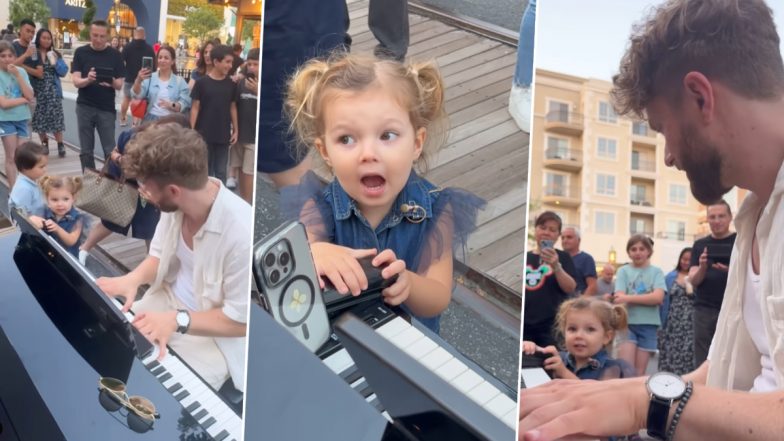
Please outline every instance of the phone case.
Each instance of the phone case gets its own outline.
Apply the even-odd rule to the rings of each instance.
[[[273,317],[307,347],[314,352],[327,341],[331,332],[326,309],[311,254],[304,226],[298,222],[290,222],[279,227],[254,246],[253,271],[256,282],[266,302],[266,307]]]

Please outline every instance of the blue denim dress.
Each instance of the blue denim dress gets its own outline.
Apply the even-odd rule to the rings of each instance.
[[[51,236],[71,254],[78,257],[79,247],[84,240],[86,232],[88,228],[87,223],[87,218],[74,207],[59,220],[56,219],[54,213],[46,206],[44,214],[44,219],[56,221],[55,222],[67,232],[71,232],[78,222],[82,220],[82,232],[78,241],[70,246],[66,246],[54,232],[46,232]]]
[[[567,351],[561,351],[560,355],[565,366],[581,380],[604,380],[622,378],[630,378],[636,376],[634,370],[628,363],[623,360],[610,358],[605,349],[603,349],[589,360],[588,364],[577,370],[574,358]]]
[[[324,228],[322,240],[355,249],[376,248],[379,252],[390,248],[398,258],[406,261],[406,268],[420,274],[424,274],[432,262],[442,254],[445,245],[451,245],[454,252],[464,252],[467,237],[475,228],[477,210],[485,206],[485,201],[467,191],[451,188],[441,189],[418,175],[412,170],[408,180],[389,212],[374,230],[360,211],[356,203],[345,191],[336,179],[325,185],[312,171],[306,174],[299,186],[288,187],[281,190],[282,211],[288,220],[298,219],[309,227]],[[433,317],[422,317],[410,314],[438,334],[440,327],[440,315]],[[302,208],[308,200],[316,202],[314,213],[303,213]],[[451,226],[452,237],[445,237],[442,233],[449,231]],[[410,313],[406,306],[402,305],[403,309]]]

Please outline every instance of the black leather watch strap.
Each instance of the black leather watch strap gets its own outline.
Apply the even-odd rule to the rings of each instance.
[[[664,400],[656,397],[652,397],[649,404],[647,419],[647,431],[648,435],[660,440],[665,440],[667,429],[667,422],[672,401],[670,400]]]

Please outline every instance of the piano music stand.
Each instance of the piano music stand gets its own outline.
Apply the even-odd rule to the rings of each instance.
[[[501,440],[514,438],[514,431],[500,420],[380,335],[355,316],[347,314],[338,319],[334,326],[334,330],[386,410],[393,419],[395,427],[405,432],[414,439],[423,441],[452,440]]]

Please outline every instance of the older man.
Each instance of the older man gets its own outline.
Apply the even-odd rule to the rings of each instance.
[[[780,271],[784,255],[784,138],[784,65],[772,12],[763,0],[735,0],[715,1],[672,0],[655,9],[646,21],[635,27],[612,92],[619,113],[647,117],[651,127],[666,138],[665,163],[685,171],[696,199],[711,206],[735,185],[750,191],[736,217],[737,235],[721,312],[707,363],[683,378],[667,373],[637,379],[567,383],[559,381],[521,392],[521,439],[528,441],[552,440],[578,434],[599,437],[634,433],[644,428],[658,439],[693,440],[780,440],[784,431],[784,343],[784,272]]]
[[[575,279],[577,286],[575,290],[576,295],[592,296],[596,294],[596,286],[597,280],[596,265],[592,255],[580,250],[581,237],[578,229],[574,227],[565,227],[561,234],[561,242],[563,250],[571,255],[577,273]]]
[[[614,283],[614,279],[615,269],[613,265],[609,264],[605,264],[598,279],[596,283],[596,295],[599,296],[612,295],[615,290]]]

